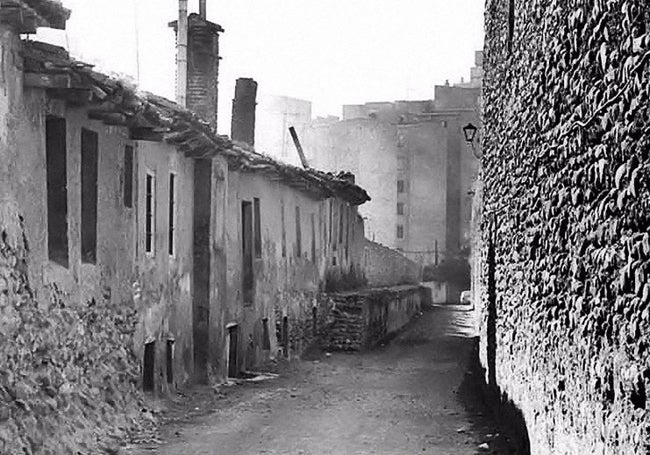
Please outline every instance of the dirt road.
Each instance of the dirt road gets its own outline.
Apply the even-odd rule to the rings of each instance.
[[[192,398],[198,416],[166,426],[163,433],[166,443],[148,448],[141,447],[129,452],[137,455],[156,453],[166,455],[288,454],[317,455],[415,454],[456,455],[483,453],[510,453],[503,446],[503,438],[493,436],[497,433],[480,402],[476,373],[468,372],[469,360],[474,346],[471,313],[452,307],[429,309],[407,329],[386,346],[368,353],[323,355],[319,360],[292,363],[279,377],[262,382],[231,386],[221,392],[217,400],[211,403],[196,396]]]

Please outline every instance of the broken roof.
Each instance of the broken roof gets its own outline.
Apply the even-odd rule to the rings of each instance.
[[[38,27],[48,27],[58,29],[65,29],[66,22],[70,16],[70,10],[64,8],[59,0],[0,0],[0,22],[14,27],[18,33],[25,34],[35,33]]]
[[[370,200],[366,191],[353,183],[351,176],[345,173],[335,174],[300,168],[279,162],[268,156],[257,152],[244,144],[234,143],[226,136],[217,135],[206,121],[187,109],[165,98],[149,93],[137,92],[134,86],[122,80],[94,71],[93,66],[73,59],[64,48],[40,42],[25,41],[23,49],[25,86],[46,89],[50,96],[63,99],[73,105],[88,107],[89,118],[129,128],[131,139],[161,141],[176,146],[188,156],[195,158],[208,158],[220,155],[226,157],[231,168],[244,172],[261,172],[276,180],[319,198],[336,196],[356,206]]]

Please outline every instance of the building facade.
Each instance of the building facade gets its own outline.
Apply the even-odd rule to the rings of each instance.
[[[466,144],[462,128],[469,123],[480,126],[479,108],[481,91],[480,84],[482,53],[477,52],[471,81],[453,86],[436,86],[434,100],[385,102],[343,106],[343,119],[313,122],[304,134],[304,147],[310,165],[327,170],[348,170],[355,174],[358,183],[368,190],[373,199],[360,210],[366,222],[366,237],[396,249],[423,266],[438,266],[446,262],[468,264],[472,195],[473,183],[477,175],[478,163],[474,150]],[[469,271],[465,269],[466,277],[462,285],[449,286],[448,299],[455,301],[461,290],[469,287]]]
[[[290,127],[294,126],[299,138],[303,137],[308,126],[312,119],[312,107],[310,101],[285,96],[267,95],[262,95],[259,99],[257,110],[258,126],[255,131],[255,141],[256,149],[284,162],[297,166],[301,166],[301,162],[289,131]]]

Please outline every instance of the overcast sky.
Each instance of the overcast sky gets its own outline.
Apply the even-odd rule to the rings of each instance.
[[[258,81],[261,94],[287,95],[312,101],[314,115],[341,115],[341,105],[401,99],[428,99],[433,97],[433,85],[459,81],[461,77],[469,78],[469,72],[474,60],[474,51],[483,47],[483,0],[208,0],[208,19],[219,24],[225,29],[220,42],[222,60],[220,70],[219,133],[229,134],[230,112],[235,80],[239,77],[252,77]],[[73,56],[98,65],[100,70],[130,76],[136,80],[138,65],[140,88],[174,99],[175,56],[173,31],[166,25],[177,17],[178,2],[174,0],[62,0],[73,11],[66,31],[40,30],[38,37],[69,48]],[[189,11],[198,11],[198,0],[189,0]]]

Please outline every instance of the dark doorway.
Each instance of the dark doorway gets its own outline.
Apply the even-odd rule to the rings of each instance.
[[[174,340],[167,340],[166,353],[166,368],[167,384],[173,384],[174,377],[173,372],[173,356]]]
[[[154,382],[155,360],[155,342],[145,343],[143,366],[143,391],[154,391]]]
[[[234,378],[238,377],[238,333],[239,329],[237,325],[228,328],[229,345],[228,362],[228,377]]]
[[[253,283],[254,285],[253,275],[253,214],[251,201],[242,201],[242,258],[243,262],[242,277],[242,290],[244,303],[253,303]]]
[[[62,118],[48,117],[46,121],[46,155],[47,177],[47,210],[48,232],[48,251],[49,259],[65,267],[69,265],[68,253],[67,198],[67,169],[66,120]]]
[[[289,356],[289,321],[287,316],[284,315],[282,323],[282,340],[281,340],[283,355],[287,359]]]
[[[268,318],[264,318],[262,321],[263,325],[263,350],[267,350],[267,351],[271,349],[270,339],[270,335],[268,322]]]

